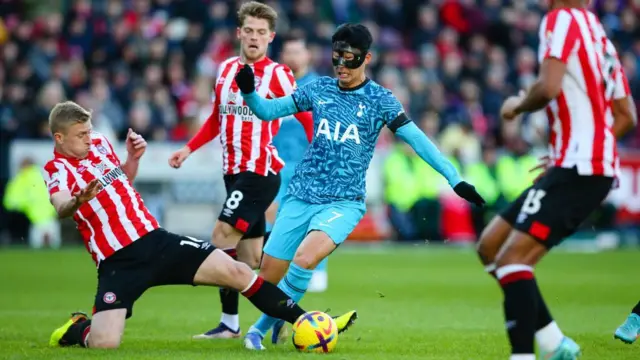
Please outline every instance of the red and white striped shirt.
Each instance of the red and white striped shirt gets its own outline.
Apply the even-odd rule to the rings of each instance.
[[[234,79],[236,74],[244,65],[239,57],[233,57],[224,61],[220,66],[214,92],[214,101],[212,113],[200,130],[187,145],[193,152],[219,134],[223,152],[223,173],[228,174],[235,174],[248,171],[267,176],[268,172],[277,173],[283,168],[284,164],[272,142],[280,127],[282,119],[268,122],[257,118],[246,104]],[[276,98],[291,94],[296,86],[293,74],[287,66],[275,62],[267,57],[251,65],[254,71],[256,92],[261,96],[268,98]],[[313,120],[309,112],[296,114],[296,118],[303,124],[309,141],[311,141],[313,130]]]
[[[99,181],[103,188],[95,198],[80,206],[78,210],[73,217],[87,249],[91,254],[97,265],[117,251],[130,244],[151,231],[160,228],[157,220],[153,217],[145,206],[141,197],[132,185],[120,166],[120,161],[115,153],[111,144],[104,136],[96,132],[92,132],[91,137],[92,142],[88,156],[83,159],[79,159],[67,157],[54,151],[54,159],[49,161],[45,166],[45,180],[50,196],[60,191],[67,191],[73,194],[86,187],[88,183],[95,179]]]
[[[551,11],[543,19],[539,31],[540,40],[539,59],[540,63],[549,58],[556,58],[566,64],[566,73],[562,80],[562,88],[560,94],[546,106],[546,111],[549,121],[550,134],[549,141],[551,155],[555,166],[567,168],[576,167],[580,175],[603,175],[612,177],[616,175],[617,153],[616,140],[611,130],[612,120],[608,115],[613,93],[606,89],[615,87],[620,71],[611,71],[612,58],[607,55],[608,40],[601,24],[594,14],[584,9],[572,8],[564,8]]]

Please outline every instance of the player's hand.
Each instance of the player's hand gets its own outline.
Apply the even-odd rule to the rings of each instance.
[[[136,160],[140,159],[146,150],[147,144],[146,140],[140,135],[135,132],[130,128],[129,128],[126,140],[126,149],[130,157]]]
[[[517,108],[525,97],[526,93],[525,91],[521,90],[517,96],[511,96],[506,99],[501,107],[500,114],[503,119],[509,121],[515,119],[515,117],[519,115],[516,111]]]
[[[187,146],[184,146],[184,147],[177,151],[173,153],[170,157],[168,161],[170,166],[177,169],[181,167],[182,163],[189,157],[191,153],[191,149]]]
[[[485,201],[482,197],[476,190],[474,186],[464,181],[462,181],[453,188],[457,195],[471,203],[475,204],[476,206],[481,207],[485,205]]]
[[[100,190],[102,190],[102,186],[98,180],[99,179],[95,179],[88,183],[86,187],[75,193],[73,195],[76,199],[78,205],[83,204],[93,199],[97,195]]]
[[[255,85],[254,74],[252,68],[246,63],[243,68],[236,74],[235,79],[237,85],[241,91],[241,92],[245,94],[249,94],[255,91]]]
[[[535,178],[533,182],[535,183],[544,175],[551,165],[551,160],[550,156],[546,155],[544,156],[543,156],[538,159],[539,161],[538,165],[537,165],[529,170],[530,173],[535,172],[541,169],[543,169],[543,171]]]

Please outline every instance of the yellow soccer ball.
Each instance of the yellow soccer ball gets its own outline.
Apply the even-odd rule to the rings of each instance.
[[[296,349],[302,352],[329,353],[335,348],[338,338],[338,331],[337,326],[333,318],[327,314],[319,311],[312,311],[304,314],[293,324],[292,331],[292,340]]]

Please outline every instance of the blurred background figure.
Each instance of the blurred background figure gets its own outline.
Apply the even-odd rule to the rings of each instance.
[[[25,158],[20,165],[18,173],[9,181],[4,195],[3,204],[6,210],[13,213],[9,225],[13,229],[13,233],[21,239],[28,239],[29,246],[35,249],[39,249],[46,246],[56,249],[60,247],[61,243],[60,224],[55,210],[49,201],[49,195],[39,166],[29,158]]]
[[[278,207],[285,195],[290,181],[295,171],[295,167],[302,158],[309,144],[302,125],[293,117],[285,117],[282,122],[280,130],[274,139],[274,144],[278,150],[280,156],[285,162],[285,166],[281,171],[281,188],[274,202],[268,211],[269,222],[270,228],[275,220]],[[282,38],[281,62],[286,65],[292,70],[298,87],[302,87],[318,78],[318,74],[311,68],[311,56],[305,39],[302,34],[294,32]],[[326,258],[315,268],[308,288],[308,292],[324,292],[328,286],[328,274],[327,270],[328,258]]]

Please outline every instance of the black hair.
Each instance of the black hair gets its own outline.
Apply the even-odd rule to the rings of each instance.
[[[340,41],[344,42],[355,48],[362,50],[363,53],[369,50],[373,42],[371,33],[367,27],[361,24],[346,23],[339,26],[332,37],[332,43]]]

